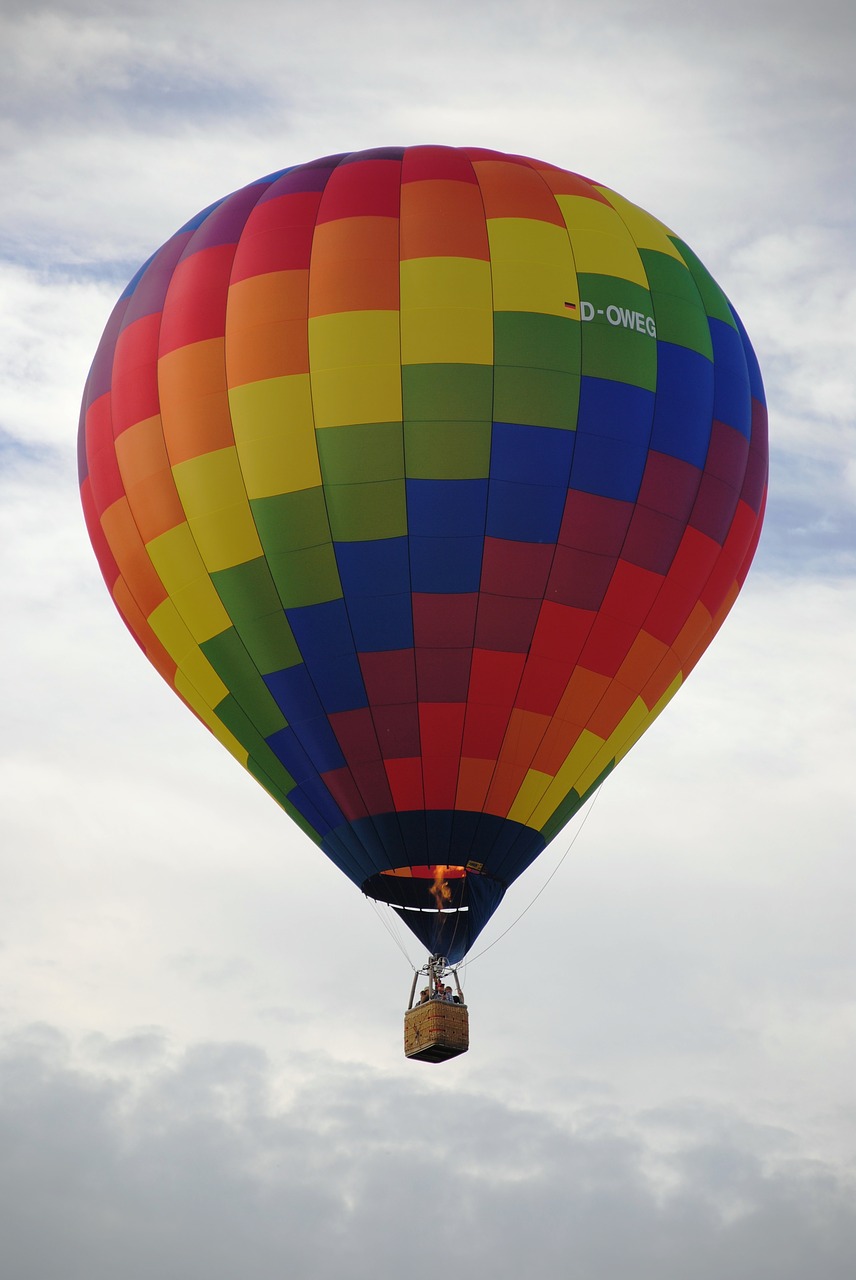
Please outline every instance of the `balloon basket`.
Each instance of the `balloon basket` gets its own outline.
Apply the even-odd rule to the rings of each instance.
[[[412,1008],[405,1013],[404,1028],[404,1051],[406,1057],[433,1063],[440,1062],[467,1052],[469,1045],[468,1009],[465,1005],[452,1003],[436,998]]]

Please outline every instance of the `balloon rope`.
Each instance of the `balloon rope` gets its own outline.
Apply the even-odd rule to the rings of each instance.
[[[412,970],[416,973],[417,967],[413,963],[397,932],[393,927],[388,916],[381,910],[376,901],[365,895],[371,905],[373,910],[393,942],[407,961]],[[397,923],[399,918],[395,917]]]
[[[531,908],[548,886],[561,867],[565,859],[581,833],[593,809],[600,792],[600,785],[592,798],[592,799],[579,825],[576,829],[561,858],[547,879],[518,917],[510,923],[504,931],[486,947],[474,957],[465,959],[460,967],[469,966],[483,956],[513,929]]]

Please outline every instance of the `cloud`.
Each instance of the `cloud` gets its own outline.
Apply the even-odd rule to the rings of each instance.
[[[5,1265],[15,1277],[65,1275],[71,1280],[149,1280],[149,1276],[263,1279],[281,1273],[330,1277],[434,1276],[439,1266],[511,1280],[525,1273],[580,1277],[633,1275],[641,1280],[713,1280],[726,1274],[740,1280],[800,1280],[812,1272],[833,1280],[849,1278],[856,1235],[853,1185],[841,1168],[794,1159],[787,1133],[758,1129],[732,1113],[712,1112],[690,1101],[666,1116],[604,1112],[582,1099],[572,1124],[549,1112],[488,1099],[466,1090],[436,1092],[429,1074],[393,1082],[358,1064],[325,1060],[272,1062],[250,1045],[198,1044],[179,1054],[162,1051],[129,1071],[125,1044],[102,1053],[98,1071],[53,1028],[7,1032],[0,1061],[0,1213]]]

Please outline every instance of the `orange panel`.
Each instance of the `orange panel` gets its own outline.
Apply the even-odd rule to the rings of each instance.
[[[124,580],[121,576],[114,585],[113,594],[114,601],[134,637],[141,646],[149,660],[163,678],[173,687],[177,670],[177,666],[151,628],[139,609]]]
[[[230,287],[226,319],[226,372],[229,387],[274,377],[308,372],[307,316],[308,312],[308,270],[288,270],[250,277]]]
[[[532,768],[551,776],[555,776],[575,745],[583,730],[583,726],[564,720],[554,719],[547,730],[540,746],[533,759]]]
[[[484,202],[486,218],[521,218],[542,220],[564,228],[566,223],[552,193],[538,173],[528,166],[500,159],[475,159],[473,163]]]
[[[432,179],[403,184],[401,195],[401,260],[438,256],[489,259],[489,247],[484,210],[478,188],[472,183],[449,180]]]
[[[483,811],[506,817],[526,776],[528,770],[526,765],[499,763],[496,767]]]
[[[649,709],[653,709],[682,670],[681,662],[673,650],[668,649],[661,662],[641,691],[641,695],[645,704]]]
[[[650,679],[668,650],[668,645],[642,630],[634,641],[629,652],[616,673],[616,679],[626,686],[640,692]]]
[[[503,763],[524,765],[528,769],[535,754],[551,721],[550,716],[516,707],[512,710],[499,758]]]
[[[621,684],[613,679],[585,727],[604,740],[609,738],[639,695],[637,691]]]
[[[573,723],[585,725],[592,714],[610,682],[610,677],[577,666],[574,671],[557,709],[556,715]]]
[[[213,338],[176,349],[158,360],[158,374],[163,430],[170,461],[174,465],[212,451],[235,445],[226,390],[224,338]]]
[[[681,660],[682,664],[688,660],[703,636],[710,626],[712,621],[710,613],[699,601],[694,607],[690,616],[678,635],[673,645],[675,651]]]
[[[123,498],[112,505],[101,517],[102,528],[124,579],[144,616],[148,617],[167,597],[167,593],[152,565],[133,518],[127,499]]]
[[[317,316],[355,310],[398,310],[399,304],[398,219],[385,217],[352,217],[316,225],[312,248],[309,289],[309,315]]]
[[[494,761],[463,757],[460,762],[455,808],[477,812],[482,811],[495,766]]]
[[[127,499],[142,540],[146,544],[184,521],[184,512],[175,485],[171,469],[167,467],[163,472],[151,475],[127,488]]]

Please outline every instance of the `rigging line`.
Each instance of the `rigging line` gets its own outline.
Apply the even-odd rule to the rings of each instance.
[[[415,972],[416,968],[396,931],[393,928],[387,916],[381,910],[377,902],[366,895],[367,899],[371,905],[373,910],[391,939],[407,961],[410,967]]]
[[[561,867],[565,859],[581,833],[593,809],[603,784],[601,783],[594,795],[579,825],[573,835],[559,861],[544,883],[529,903],[515,920],[511,922],[503,932],[478,954],[470,959],[466,959],[463,964],[469,966],[484,955],[513,929],[526,914],[542,894]]]

